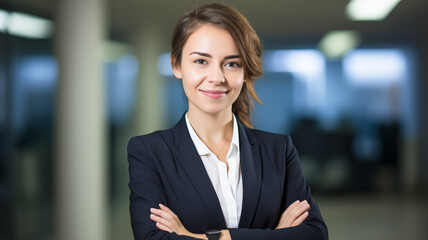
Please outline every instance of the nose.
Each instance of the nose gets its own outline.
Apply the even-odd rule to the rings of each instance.
[[[217,66],[213,66],[210,72],[209,81],[210,82],[217,84],[220,84],[225,82],[225,80],[222,67]]]

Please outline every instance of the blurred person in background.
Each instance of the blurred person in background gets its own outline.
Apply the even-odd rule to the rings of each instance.
[[[208,4],[197,7],[183,15],[179,20],[173,33],[171,61],[175,77],[182,80],[183,87],[188,100],[188,110],[173,128],[131,138],[128,145],[130,204],[131,221],[135,239],[324,239],[328,238],[327,227],[304,179],[296,150],[289,136],[253,130],[250,116],[254,99],[259,101],[254,90],[253,80],[262,75],[261,46],[259,38],[244,16],[231,7],[221,4]]]

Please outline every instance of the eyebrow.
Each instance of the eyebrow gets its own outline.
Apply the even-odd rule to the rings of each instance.
[[[208,54],[209,53],[197,52],[193,52],[188,55],[190,55],[195,54],[206,57],[211,58],[212,58],[212,55]],[[224,57],[224,60],[228,60],[231,59],[240,58],[240,56],[238,55],[231,55]]]

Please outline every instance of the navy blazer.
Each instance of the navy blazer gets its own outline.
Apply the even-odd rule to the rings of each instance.
[[[171,129],[154,132],[150,134],[131,138],[128,144],[128,155],[130,182],[130,210],[132,227],[135,239],[195,239],[190,237],[176,235],[158,229],[150,218],[150,208],[159,208],[158,204],[162,203],[171,209],[179,218],[188,231],[195,233],[202,233],[210,229],[226,229],[225,221],[218,198],[194,144],[190,136],[183,116],[181,120]],[[243,202],[239,228],[229,229],[231,236],[233,240],[294,239],[328,239],[327,229],[317,205],[311,197],[310,189],[305,182],[296,150],[289,136],[264,132],[247,128],[238,122],[240,147],[240,156],[243,185]],[[308,218],[299,226],[275,230],[281,215],[289,205],[297,200],[307,200],[311,207]]]

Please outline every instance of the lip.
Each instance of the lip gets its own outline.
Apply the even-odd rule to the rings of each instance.
[[[211,98],[220,98],[226,95],[229,91],[215,90],[200,90],[203,94]]]

